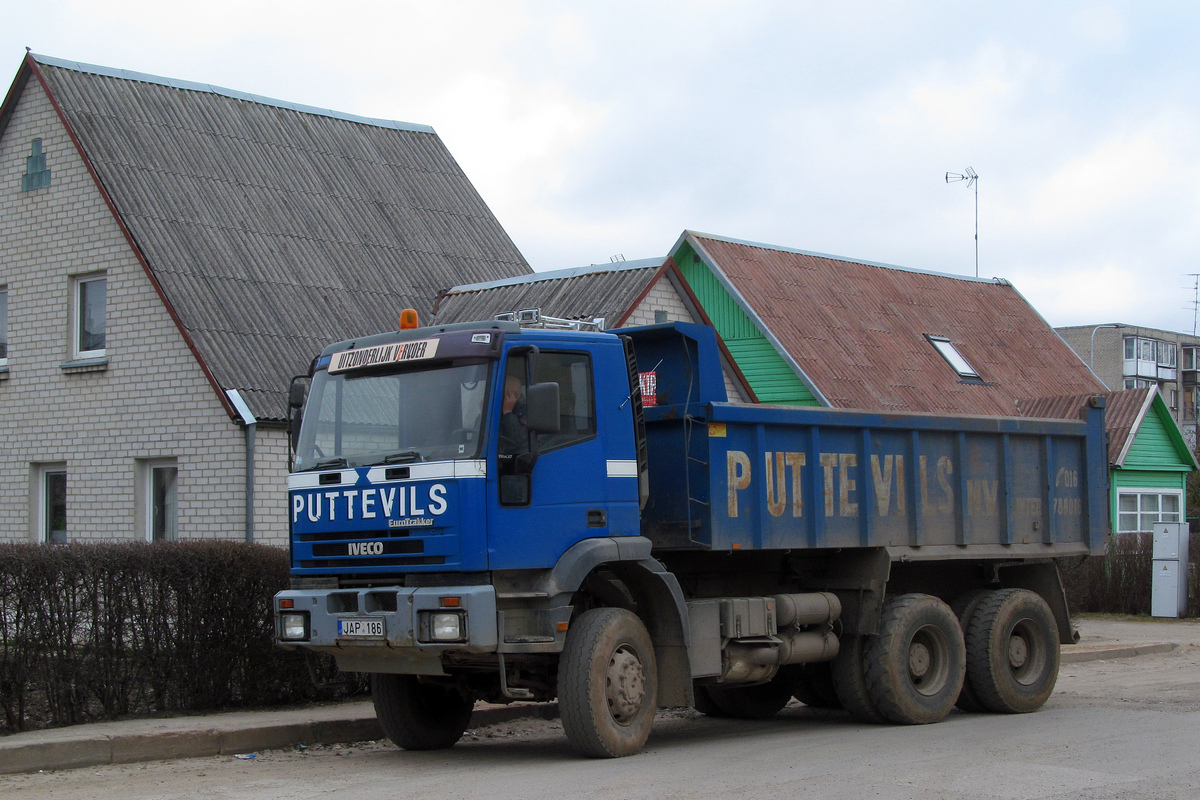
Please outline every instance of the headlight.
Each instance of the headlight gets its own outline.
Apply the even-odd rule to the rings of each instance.
[[[309,639],[309,617],[307,613],[287,613],[279,615],[280,620],[281,640],[297,640],[301,641]]]
[[[461,612],[452,612],[438,611],[420,613],[421,631],[421,640],[427,642],[456,642],[465,641],[466,635],[465,615]]]

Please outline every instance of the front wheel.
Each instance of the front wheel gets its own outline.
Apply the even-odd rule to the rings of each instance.
[[[559,665],[558,696],[561,721],[571,746],[581,754],[594,757],[621,757],[641,751],[650,734],[657,702],[657,670],[652,641],[643,624],[632,612],[618,608],[599,608],[584,612],[570,626]]]
[[[372,697],[378,720],[386,735],[398,746],[407,750],[428,750],[449,748],[459,740],[469,724],[474,703],[454,688],[422,682],[415,676],[376,673],[371,676]]]

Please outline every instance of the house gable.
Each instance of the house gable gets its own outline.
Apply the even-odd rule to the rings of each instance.
[[[139,476],[150,463],[170,462],[177,470],[179,485],[178,525],[188,538],[226,538],[244,531],[244,508],[238,491],[244,486],[243,430],[231,424],[226,410],[160,297],[42,86],[33,78],[6,100],[0,147],[0,282],[8,287],[9,374],[0,387],[7,428],[0,444],[0,539],[11,541],[39,540],[36,482],[41,468],[59,464],[67,475],[67,529],[69,542],[143,538],[146,501]],[[103,275],[106,282],[105,357],[83,365],[73,361],[71,334],[73,278],[83,275]],[[284,543],[282,466],[286,458],[269,435],[259,436],[259,452],[274,459],[274,465],[260,467],[260,476],[277,464],[277,486],[259,484],[263,539]],[[53,174],[49,185],[25,191],[22,180],[33,139],[40,139],[47,169]]]
[[[750,318],[717,277],[715,265],[707,263],[686,234],[672,252],[672,258],[697,304],[717,331],[729,353],[759,402],[807,406],[821,405],[811,388],[801,379],[759,327]]]
[[[1180,472],[1185,473],[1197,468],[1195,458],[1189,451],[1177,424],[1171,415],[1159,393],[1155,390],[1150,407],[1143,417],[1120,465],[1120,469],[1127,470]]]

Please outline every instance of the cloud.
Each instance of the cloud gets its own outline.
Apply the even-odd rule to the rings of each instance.
[[[34,15],[13,13],[0,38],[15,66],[25,43],[46,54],[207,83],[353,113],[433,125],[534,267],[543,269],[664,253],[684,228],[950,273],[974,274],[974,206],[972,193],[945,184],[943,174],[972,166],[979,174],[980,271],[1011,278],[1051,321],[1095,313],[1162,328],[1192,323],[1180,293],[1200,254],[1200,70],[1193,43],[1200,7],[1093,2],[1085,6],[1030,4],[998,8],[949,2],[833,4],[810,2],[601,2],[364,0],[335,6],[310,0],[213,0],[205,5],[126,0],[45,0]]]

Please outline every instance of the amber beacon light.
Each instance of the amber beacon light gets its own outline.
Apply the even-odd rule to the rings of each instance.
[[[409,330],[419,328],[419,321],[417,311],[411,308],[406,308],[401,311],[399,319],[399,330]]]

